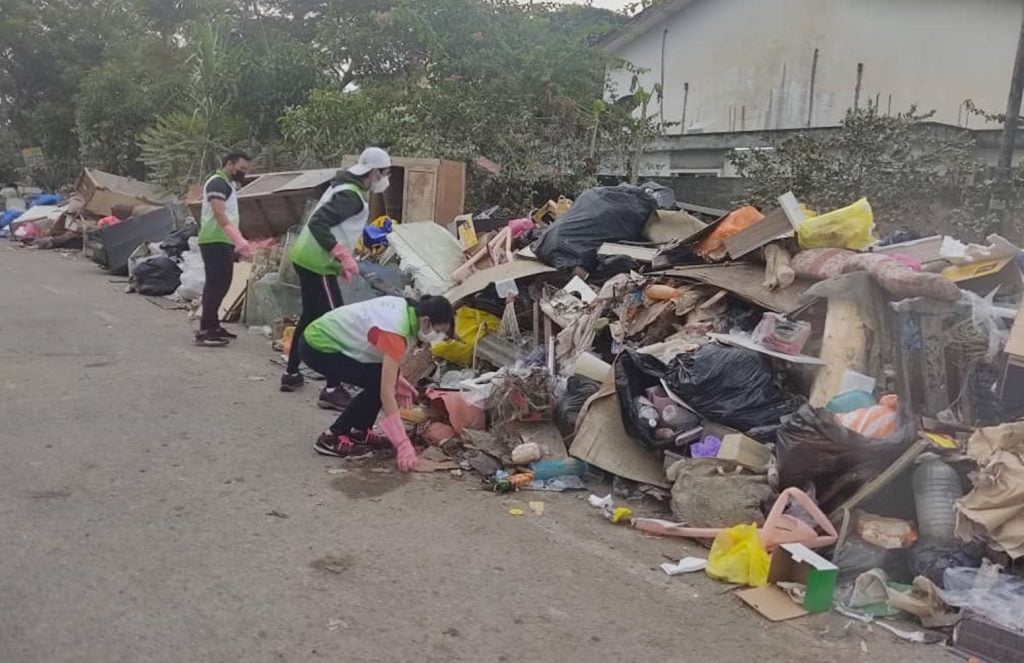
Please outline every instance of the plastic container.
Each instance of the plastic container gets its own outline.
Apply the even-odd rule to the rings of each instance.
[[[587,464],[580,460],[572,458],[564,459],[551,459],[538,461],[531,464],[531,470],[537,480],[544,481],[555,477],[566,476],[572,476],[585,477],[587,470]]]
[[[962,496],[962,487],[959,476],[955,470],[934,454],[924,454],[913,474],[912,481],[916,507],[918,531],[922,541],[943,542],[953,541],[956,518],[955,502]]]
[[[872,394],[859,390],[854,390],[843,393],[836,396],[826,405],[826,409],[831,412],[837,414],[842,414],[847,413],[876,405],[876,401]]]

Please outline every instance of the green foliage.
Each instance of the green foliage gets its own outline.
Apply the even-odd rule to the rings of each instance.
[[[106,63],[90,72],[83,80],[75,99],[75,121],[81,159],[86,164],[106,171],[141,179],[145,178],[145,168],[141,161],[140,136],[145,129],[154,124],[159,114],[177,94],[177,82],[155,74],[136,63]]]
[[[528,6],[506,0],[440,0],[428,3],[411,0],[390,0],[374,3],[356,17],[353,12],[360,3],[340,3],[322,33],[325,44],[346,43],[346,49],[334,50],[346,59],[341,86],[313,92],[305,105],[289,110],[282,119],[282,128],[288,144],[308,149],[325,163],[336,163],[341,154],[356,152],[369,144],[382,144],[397,154],[446,158],[472,162],[483,156],[502,166],[497,175],[470,168],[470,205],[500,202],[512,205],[528,204],[536,194],[559,190],[573,193],[593,182],[597,163],[607,156],[609,143],[623,139],[617,126],[610,126],[611,119],[622,120],[624,115],[595,110],[594,102],[603,95],[605,56],[590,44],[618,23],[617,15],[587,7],[567,7],[537,3]]]
[[[753,149],[733,153],[731,158],[740,175],[749,179],[748,203],[769,206],[779,194],[790,190],[811,207],[827,211],[846,205],[863,196],[870,200],[878,223],[888,228],[927,225],[929,221],[944,218],[966,236],[978,236],[986,233],[985,210],[991,185],[985,166],[976,160],[973,139],[969,133],[926,123],[931,114],[918,114],[915,109],[897,116],[885,116],[870,108],[849,111],[839,130],[823,135],[802,133],[766,149]]]

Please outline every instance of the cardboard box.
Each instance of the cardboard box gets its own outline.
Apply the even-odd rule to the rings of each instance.
[[[768,447],[745,435],[737,433],[724,436],[717,455],[718,459],[731,462],[756,472],[766,472],[771,456]]]
[[[942,275],[955,283],[961,288],[985,296],[998,287],[1000,295],[1010,295],[1021,291],[1024,287],[1024,277],[1015,258],[1004,259],[953,266],[943,270]]]
[[[768,619],[774,621],[782,621],[812,613],[826,612],[830,609],[838,577],[839,568],[802,544],[782,544],[772,552],[767,586],[738,592],[740,598]],[[792,600],[787,593],[776,585],[780,582],[802,583],[806,588],[803,604],[799,605]]]

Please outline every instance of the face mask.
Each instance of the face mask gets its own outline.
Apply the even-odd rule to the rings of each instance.
[[[240,184],[244,183],[247,175],[246,172],[236,170],[231,176],[231,179]]]
[[[445,333],[432,328],[427,332],[420,331],[418,335],[419,339],[425,344],[432,345],[445,339],[446,335]]]
[[[371,185],[371,192],[373,193],[380,194],[386,191],[389,187],[390,181],[389,176],[383,176]]]

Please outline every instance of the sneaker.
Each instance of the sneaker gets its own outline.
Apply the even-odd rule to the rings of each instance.
[[[304,385],[304,376],[300,373],[292,374],[286,373],[281,376],[280,391],[285,392],[292,392],[300,388]]]
[[[367,445],[356,443],[346,435],[336,435],[330,431],[326,431],[320,434],[314,444],[314,450],[321,455],[336,457],[346,457],[354,455],[358,455],[372,451]]]
[[[221,327],[219,327],[211,332],[216,337],[232,340],[239,338],[237,335]]]
[[[321,390],[318,402],[319,407],[323,409],[331,409],[343,412],[349,405],[352,401],[352,397],[344,387],[339,387],[330,392],[326,388]]]
[[[350,431],[348,437],[355,443],[360,444],[379,449],[379,448],[390,449],[392,445],[385,435],[375,429],[371,429],[366,431],[354,430]]]
[[[221,337],[216,335],[210,331],[199,331],[195,333],[194,340],[194,344],[198,346],[209,347],[221,347],[226,346],[229,342],[227,338]]]

